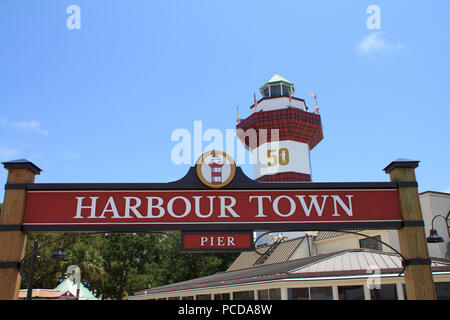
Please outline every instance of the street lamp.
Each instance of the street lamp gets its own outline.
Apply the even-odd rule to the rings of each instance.
[[[63,251],[61,246],[57,247],[56,251],[53,252],[51,256],[52,259],[61,260],[66,260],[67,258],[66,254]]]
[[[34,240],[34,247],[31,253],[24,257],[19,263],[19,273],[23,279],[27,280],[27,278],[23,275],[22,270],[23,263],[27,258],[32,257],[29,275],[28,279],[27,300],[31,300],[32,294],[33,281],[34,271],[34,267],[35,261],[37,257],[36,252],[48,246],[57,242],[60,242],[66,239],[71,238],[82,236],[91,236],[101,234],[104,232],[93,232],[95,233],[83,234],[84,233],[76,234],[72,234],[72,233],[64,235],[57,239],[44,244],[39,247],[38,240]],[[51,258],[57,260],[67,260],[67,255],[63,251],[61,246],[60,246],[52,253]]]
[[[448,232],[450,238],[450,227],[449,223],[450,219],[450,210],[445,218],[443,215],[438,215],[434,216],[432,220],[430,234],[427,238],[427,243],[440,243],[444,242],[444,241],[443,237],[438,234],[436,228],[435,230],[434,224],[435,220],[439,217],[444,219],[446,222]]]
[[[32,258],[28,277],[27,300],[31,300],[32,298],[33,279],[34,277],[34,268],[35,262],[38,256],[37,255],[37,251],[47,246],[49,244],[39,247],[39,245],[38,240],[35,240],[33,250],[30,255],[24,257],[20,263],[20,267],[19,270],[23,278],[25,278],[22,274],[21,272],[22,264],[25,259],[31,255]],[[67,255],[63,252],[62,247],[59,247],[52,253],[51,258],[57,260],[65,260]]]

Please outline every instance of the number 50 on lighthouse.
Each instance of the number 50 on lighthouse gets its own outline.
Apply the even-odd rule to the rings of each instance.
[[[267,150],[267,156],[268,160],[267,164],[270,168],[271,167],[278,165],[285,165],[289,164],[289,150],[286,148],[282,148],[278,149],[271,149]]]

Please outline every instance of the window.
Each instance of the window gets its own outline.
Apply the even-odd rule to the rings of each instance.
[[[218,294],[214,294],[214,300],[230,300],[230,293],[220,293]]]
[[[333,295],[331,287],[314,287],[310,288],[288,288],[288,299],[291,300],[333,300]]]
[[[205,294],[201,295],[196,295],[196,300],[211,300],[211,295],[209,294]]]
[[[194,299],[193,296],[185,296],[180,298],[182,299],[180,300],[193,300]]]
[[[339,300],[363,300],[365,299],[363,286],[339,286],[338,289],[339,296]]]
[[[270,96],[273,97],[277,97],[281,96],[281,86],[279,85],[272,85],[274,86],[270,86],[270,92],[271,92]]]
[[[245,291],[233,292],[233,300],[254,300],[254,292],[253,290],[251,291]]]
[[[381,241],[381,236],[375,236],[373,237],[361,239],[359,240],[360,248],[363,248],[377,250],[381,251],[382,250]]]
[[[435,284],[435,288],[436,292],[437,300],[450,300],[450,282],[436,282]]]
[[[281,289],[269,289],[269,300],[281,300]]]
[[[289,96],[290,92],[290,87],[282,85],[284,86],[282,86],[283,94],[281,95],[285,96]]]
[[[268,290],[258,290],[258,300],[269,300],[269,295]]]
[[[394,284],[382,284],[379,289],[374,288],[370,290],[371,300],[396,300],[398,299],[396,285]]]
[[[269,87],[267,87],[263,92],[263,96],[264,98],[268,98],[269,96]]]
[[[333,300],[333,296],[332,289],[331,287],[312,287],[314,288],[310,288],[310,300]]]
[[[168,300],[180,300],[180,297],[168,297]]]
[[[264,290],[259,290],[258,293],[258,300],[281,300],[281,289],[268,289]]]
[[[307,288],[289,288],[288,291],[288,299],[291,300],[309,300],[309,289]]]

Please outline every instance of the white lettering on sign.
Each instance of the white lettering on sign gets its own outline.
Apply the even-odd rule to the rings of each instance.
[[[216,196],[208,196],[207,199],[208,197],[210,201],[209,204],[210,208],[209,213],[205,215],[201,213],[200,205],[200,201],[202,197],[203,198],[202,196],[193,196],[195,203],[194,202],[195,213],[198,217],[203,218],[207,218],[211,216],[213,212],[213,201]]]
[[[96,208],[96,202],[99,197],[90,197],[91,201],[91,205],[83,206],[83,199],[85,199],[85,197],[76,197],[77,201],[77,208],[76,213],[74,217],[78,219],[83,218],[82,213],[82,209],[90,209],[91,211],[89,218],[96,218],[95,214]]]
[[[230,196],[219,196],[220,202],[220,213],[219,217],[228,217],[225,212],[226,210],[234,217],[239,217],[239,216],[233,209],[233,205],[234,207],[236,203],[236,199],[234,197]],[[227,199],[232,201],[230,203],[226,204],[226,201]]]
[[[273,209],[276,214],[282,217],[288,217],[292,215],[295,211],[296,209],[296,205],[294,201],[291,197],[282,195],[278,197],[273,201]],[[281,199],[286,199],[289,201],[290,205],[290,210],[286,213],[281,213],[279,210],[279,206],[278,204]]]
[[[147,218],[159,218],[165,215],[165,210],[162,206],[164,201],[161,197],[146,197],[147,199],[148,207]],[[153,215],[153,209],[155,208],[159,210],[159,214],[157,215]],[[157,200],[157,204],[153,205],[153,200]]]
[[[120,216],[116,206],[115,203],[115,202],[112,196],[110,196],[106,205],[103,210],[101,216],[100,214],[100,218],[105,218],[105,213],[110,212],[112,212],[112,218],[122,218],[122,216]]]
[[[137,218],[143,218],[143,217],[139,211],[136,209],[141,205],[141,201],[140,198],[136,197],[124,197],[125,201],[125,213],[124,218],[131,218],[130,214],[130,210]],[[132,200],[136,203],[133,205],[131,205],[131,202]]]
[[[271,198],[271,196],[250,196],[249,198],[249,202],[250,201],[256,198],[258,200],[257,203],[258,212],[256,216],[254,217],[267,217],[267,216],[263,211],[263,199],[265,198],[270,200],[268,201],[272,201]]]
[[[200,239],[200,246],[203,247],[208,246],[212,247],[217,246],[222,247],[226,246],[231,247],[236,246],[234,237],[232,236],[201,236]]]
[[[168,211],[170,215],[176,218],[182,218],[186,216],[190,213],[191,209],[191,205],[188,199],[184,197],[180,196],[178,196],[169,200],[167,207],[167,211]],[[181,215],[177,215],[173,210],[173,205],[175,201],[175,200],[180,199],[184,201],[185,205],[185,211]]]
[[[334,211],[333,216],[340,216],[337,210],[337,204],[338,202],[340,206],[345,212],[348,216],[352,216],[353,214],[352,208],[351,199],[353,196],[354,195],[346,195],[346,196],[348,200],[348,206],[344,203],[340,197],[336,195],[332,195],[331,197],[333,198],[334,206]]]
[[[87,197],[75,197],[76,202],[75,219],[82,219],[86,217],[90,219],[101,218],[124,219],[140,219],[149,218],[154,219],[163,218],[167,212],[173,218],[180,219],[192,215],[204,219],[211,218],[214,213],[220,218],[241,218],[237,210],[239,206],[236,197],[223,195],[215,196],[206,196],[194,195],[192,196],[175,196],[165,201],[162,197],[153,196],[141,197],[129,196],[117,197],[109,196],[105,205],[98,203],[104,203],[99,196]],[[251,207],[252,215],[256,218],[265,218],[272,214],[285,218],[299,214],[308,217],[315,215],[321,217],[326,214],[331,216],[338,217],[344,214],[350,217],[353,216],[352,200],[355,195],[303,195],[299,194],[287,195],[281,194],[272,200],[272,196],[266,195],[248,195],[248,204],[256,205]],[[147,211],[145,216],[145,208],[142,203],[147,203]],[[99,216],[96,209],[101,210]]]
[[[300,195],[295,196],[298,198],[301,204],[306,216],[310,216],[313,205],[319,217],[321,217],[323,212],[324,207],[326,200],[328,197],[327,195],[323,196],[322,197],[322,206],[319,207],[319,205],[317,201],[318,196],[314,195],[310,196],[311,200],[309,207],[306,204],[304,198],[306,196]]]

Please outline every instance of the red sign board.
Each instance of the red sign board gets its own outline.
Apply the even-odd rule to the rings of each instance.
[[[23,224],[25,230],[36,231],[91,231],[200,230],[312,230],[319,230],[353,228],[359,229],[366,228],[400,228],[402,222],[397,189],[320,189],[316,190],[286,189],[269,190],[265,189],[245,190],[134,190],[80,191],[64,190],[56,191],[27,190],[25,214]]]
[[[184,251],[251,251],[254,249],[253,238],[253,232],[181,232],[181,244],[180,249]]]

